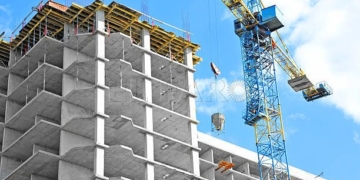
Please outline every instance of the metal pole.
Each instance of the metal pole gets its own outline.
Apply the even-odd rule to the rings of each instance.
[[[26,96],[26,103],[25,104],[29,103],[28,102],[28,83],[27,83]]]
[[[46,86],[45,87],[46,80],[45,82],[46,74],[46,66],[44,66],[44,72],[43,77],[44,75],[43,84],[43,89],[45,92],[45,88]]]
[[[30,73],[29,70],[29,64],[30,58],[28,58],[28,64],[27,62],[28,68],[28,76],[27,76],[28,78]]]
[[[45,41],[45,47],[44,60],[44,64],[46,62],[47,54],[47,41]]]
[[[39,27],[39,42],[41,38],[41,28],[42,22],[40,22]]]
[[[21,44],[21,53],[20,51],[21,54],[21,58],[23,55],[23,41]]]

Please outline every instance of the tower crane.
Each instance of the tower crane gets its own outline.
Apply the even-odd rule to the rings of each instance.
[[[260,0],[247,0],[246,3],[242,0],[221,0],[235,16],[236,20],[234,22],[235,32],[240,38],[246,97],[246,108],[243,113],[243,118],[246,124],[254,127],[258,159],[258,164],[260,179],[285,180],[291,180],[290,176],[286,150],[285,139],[281,109],[276,79],[274,62],[277,62],[290,78],[287,83],[293,88],[295,92],[301,91],[306,101],[312,101],[332,94],[332,89],[328,86],[326,82],[321,82],[315,85],[307,78],[305,73],[300,69],[292,58],[280,35],[277,30],[283,27],[281,19],[281,13],[275,5],[267,7],[266,8]],[[273,39],[271,35],[276,33]]]

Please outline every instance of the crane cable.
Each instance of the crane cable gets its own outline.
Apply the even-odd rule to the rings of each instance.
[[[221,74],[220,73],[220,70],[216,67],[214,63],[211,63],[211,67],[213,72],[215,76],[215,98],[217,102],[220,102],[218,94],[218,82],[217,75]],[[215,22],[215,29],[216,47],[216,60],[215,60],[218,65],[221,63],[219,63],[219,59],[218,40],[218,31],[217,22]],[[211,26],[211,22],[209,19],[209,23],[210,41],[210,53],[211,59],[213,58],[212,55],[212,45]],[[215,1],[213,1],[214,5],[214,11],[215,19],[217,16],[217,10],[216,6]],[[209,16],[210,18],[211,14],[211,9],[210,0],[208,0]],[[217,108],[219,114],[219,105]]]

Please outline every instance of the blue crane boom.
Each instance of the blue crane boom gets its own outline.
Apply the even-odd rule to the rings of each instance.
[[[315,86],[311,82],[306,76],[304,72],[299,68],[291,57],[287,48],[277,30],[284,26],[281,21],[281,14],[275,5],[265,8],[260,0],[248,0],[246,3],[242,0],[221,0],[237,18],[234,22],[235,32],[240,38],[241,42],[243,68],[246,96],[246,108],[243,113],[243,118],[246,124],[254,127],[258,157],[259,175],[261,180],[267,178],[274,180],[280,180],[290,179],[286,150],[285,139],[281,109],[277,86],[274,62],[277,62],[282,69],[289,75],[290,79],[288,83],[296,92],[302,91],[304,97],[308,102],[323,97],[333,94],[331,89],[324,81]],[[278,43],[271,35],[272,32],[276,32]]]

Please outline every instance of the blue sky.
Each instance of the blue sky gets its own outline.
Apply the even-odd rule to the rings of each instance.
[[[284,23],[286,27],[280,30],[295,60],[306,73],[314,83],[325,80],[332,86],[334,93],[331,97],[313,102],[306,102],[302,97],[302,93],[295,93],[287,83],[287,76],[277,67],[278,82],[284,122],[287,139],[287,148],[289,164],[314,174],[324,173],[324,178],[332,180],[343,180],[360,179],[360,174],[358,170],[360,159],[360,83],[358,79],[360,75],[360,63],[358,63],[358,43],[360,39],[358,35],[360,2],[356,0],[349,0],[345,2],[340,0],[263,0],[266,5],[277,4],[284,14]],[[203,62],[196,66],[197,71],[195,75],[198,95],[197,106],[197,117],[200,122],[199,130],[211,135],[210,114],[220,111],[226,115],[226,132],[220,135],[212,134],[212,135],[246,148],[255,151],[254,129],[243,123],[242,112],[246,103],[234,101],[227,92],[228,86],[243,79],[242,74],[240,50],[240,42],[233,29],[233,17],[220,0],[185,0],[177,1],[147,0],[149,15],[182,29],[183,19],[188,19],[190,30],[194,35],[191,36],[192,41],[201,45],[201,49],[197,54],[203,58]],[[0,31],[6,31],[7,35],[13,30],[39,1],[31,0],[24,1],[2,0],[0,4]],[[214,78],[209,66],[210,62],[215,62],[222,72],[219,78],[220,85],[218,89],[222,89],[222,98],[220,102],[214,99]],[[140,11],[142,0],[122,0],[118,2]],[[241,98],[242,90],[236,87],[235,95]],[[91,0],[77,0],[79,4],[91,3]],[[71,0],[58,0],[59,3],[68,4]],[[182,32],[166,28],[182,36]],[[112,1],[105,0],[106,5]]]

